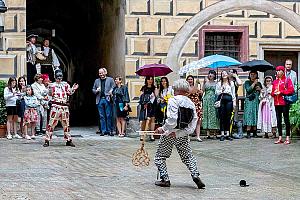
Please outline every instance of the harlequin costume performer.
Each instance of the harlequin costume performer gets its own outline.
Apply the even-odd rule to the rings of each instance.
[[[52,98],[51,101],[51,107],[49,123],[47,126],[47,129],[45,139],[44,147],[48,147],[49,145],[49,141],[51,140],[54,128],[55,128],[58,123],[58,121],[60,121],[63,127],[64,131],[64,139],[66,139],[66,146],[70,146],[75,147],[75,146],[72,141],[69,128],[69,101],[68,103],[69,98],[75,91],[78,87],[78,84],[75,83],[72,87],[71,89],[70,85],[66,82],[62,81],[63,77],[63,72],[59,69],[55,71],[55,79],[56,81],[50,85],[49,89],[49,93]]]
[[[174,82],[174,96],[168,100],[167,111],[167,118],[163,126],[156,129],[156,133],[163,134],[160,138],[154,160],[159,172],[161,180],[155,182],[155,185],[162,187],[170,187],[170,182],[167,170],[166,161],[171,155],[174,144],[182,161],[187,167],[191,174],[193,180],[196,184],[199,189],[205,188],[205,184],[201,180],[199,176],[200,174],[197,167],[197,162],[195,157],[193,156],[190,143],[189,134],[194,132],[196,127],[198,118],[195,105],[186,95],[189,89],[189,84],[184,80],[179,80]]]

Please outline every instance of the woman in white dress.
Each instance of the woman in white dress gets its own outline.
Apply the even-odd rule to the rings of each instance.
[[[258,118],[257,127],[258,130],[261,130],[261,133],[265,133],[265,138],[268,138],[270,133],[272,132],[274,137],[276,137],[276,127],[277,123],[276,114],[274,103],[274,99],[271,95],[273,78],[270,76],[266,76],[264,80],[263,88],[260,93],[259,99],[260,99],[258,114]]]

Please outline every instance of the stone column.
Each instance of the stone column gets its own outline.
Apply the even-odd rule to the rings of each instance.
[[[102,57],[102,59],[99,64],[106,67],[108,71],[108,75],[113,77],[119,75],[125,78],[125,0],[115,0],[113,1],[106,1],[106,4],[102,4],[102,14],[104,23],[103,24],[103,34],[101,40]]]

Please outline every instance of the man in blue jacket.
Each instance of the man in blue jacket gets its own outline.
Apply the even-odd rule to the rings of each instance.
[[[98,110],[100,118],[101,132],[101,136],[106,135],[104,134],[113,136],[112,129],[112,103],[111,105],[112,90],[115,85],[113,78],[107,76],[107,72],[106,68],[100,68],[99,71],[99,78],[95,80],[92,91],[96,96],[96,103]]]

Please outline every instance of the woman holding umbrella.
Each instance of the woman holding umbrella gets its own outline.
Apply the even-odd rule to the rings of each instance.
[[[251,70],[249,74],[248,79],[244,84],[244,88],[246,92],[246,97],[244,107],[244,112],[243,121],[247,131],[247,138],[251,138],[251,132],[253,133],[253,137],[258,137],[257,134],[257,121],[258,115],[259,99],[259,95],[262,88],[261,84],[258,80],[258,75],[257,71],[256,71]]]
[[[156,98],[155,94],[156,88],[154,85],[154,77],[150,76],[146,76],[144,85],[141,89],[141,94],[139,102],[140,106],[140,112],[139,119],[140,123],[141,131],[154,131],[155,127],[155,104]],[[150,140],[153,141],[155,140],[153,135],[152,134]]]

